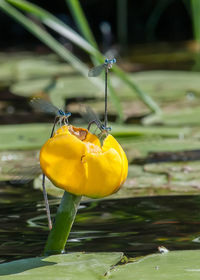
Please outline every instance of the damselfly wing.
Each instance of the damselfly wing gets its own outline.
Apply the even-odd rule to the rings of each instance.
[[[95,77],[99,76],[102,72],[104,70],[106,70],[111,69],[113,64],[116,63],[116,59],[115,58],[113,59],[105,59],[105,62],[103,63],[104,64],[98,65],[94,67],[89,70],[88,75],[90,77]]]

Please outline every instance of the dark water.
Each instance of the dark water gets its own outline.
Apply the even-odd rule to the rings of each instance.
[[[88,252],[103,251],[123,251],[129,256],[138,256],[150,253],[156,252],[158,246],[164,246],[171,250],[180,249],[200,249],[200,196],[168,196],[166,197],[149,197],[114,200],[83,202],[81,205],[67,245],[67,251],[84,251]],[[38,256],[42,253],[48,233],[44,205],[41,192],[33,190],[31,185],[10,185],[5,183],[0,185],[0,262],[9,261],[17,259]],[[58,199],[50,199],[52,213],[55,214],[58,203]]]

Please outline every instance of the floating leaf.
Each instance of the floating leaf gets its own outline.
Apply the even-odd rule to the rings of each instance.
[[[0,142],[0,150],[15,150],[20,149],[18,150],[36,149],[41,147],[49,137],[50,132],[52,128],[52,124],[22,124],[18,125],[4,125],[0,126],[0,131],[1,135]]]
[[[200,250],[189,250],[187,251],[170,251],[167,253],[154,254],[142,258],[132,259],[132,262],[119,265],[116,264],[122,260],[123,254],[121,253],[93,253],[89,254],[79,253],[75,253],[63,255],[58,255],[47,257],[41,257],[21,260],[3,264],[0,265],[0,279],[7,280],[13,280],[17,279],[24,280],[34,280],[38,279],[59,280],[78,280],[81,276],[81,280],[109,279],[116,280],[127,279],[158,280],[162,279],[169,280],[181,280],[198,280],[200,276],[200,266],[199,262],[200,254]]]
[[[169,280],[180,280],[178,279],[187,280],[198,280],[200,277],[200,263],[199,265],[200,251],[198,250],[190,250],[186,251],[177,251],[159,254],[150,255],[141,259],[133,263],[129,263],[124,265],[118,266],[115,269],[111,270],[109,277],[106,279],[119,280],[123,279],[130,280],[134,279],[143,280],[162,280],[160,279]]]
[[[104,275],[110,270],[112,266],[119,262],[123,258],[123,253],[93,253],[89,254],[81,253],[73,253],[69,254],[57,255],[46,257],[41,257],[26,259],[21,260],[3,264],[0,265],[0,279],[7,280],[13,280],[17,279],[24,280],[36,280],[40,279],[57,280],[75,280],[79,279],[84,280],[97,279],[104,278]]]
[[[43,123],[35,124],[30,124],[4,125],[0,126],[0,131],[1,135],[0,142],[0,150],[16,149],[20,149],[24,150],[29,149],[35,149],[40,148],[49,137],[52,128],[52,124]],[[131,148],[131,143],[133,144],[133,148],[140,149],[139,143],[142,140],[134,137],[143,136],[147,136],[151,137],[160,136],[170,138],[176,138],[173,143],[171,139],[171,148],[176,149],[173,148],[174,142],[178,144],[182,143],[181,138],[179,141],[178,137],[187,135],[191,132],[190,129],[181,128],[149,127],[144,127],[129,125],[116,125],[111,123],[112,129],[112,135],[115,137],[128,137],[128,142],[130,143],[128,148]],[[155,141],[149,139],[145,142],[143,142],[143,146],[147,146],[145,150],[152,151],[150,144],[156,146],[154,145],[158,144],[158,139],[154,140]],[[184,144],[186,141],[185,147],[189,147],[189,140],[185,141],[183,140]],[[165,147],[165,144],[162,145],[162,137],[159,142],[159,146]],[[195,146],[191,144],[191,150]],[[196,142],[198,142],[194,140],[196,148]],[[133,136],[133,138],[130,137]]]

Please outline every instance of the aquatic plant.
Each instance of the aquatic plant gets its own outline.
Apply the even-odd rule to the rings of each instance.
[[[128,162],[125,153],[119,144],[112,135],[108,134],[105,138],[102,147],[97,136],[91,133],[86,129],[79,128],[69,125],[65,125],[58,129],[52,138],[49,139],[43,146],[40,153],[40,162],[43,173],[52,181],[55,186],[65,190],[61,203],[58,210],[52,230],[51,229],[45,249],[45,254],[51,254],[60,253],[64,250],[66,242],[76,214],[78,206],[83,195],[88,197],[99,198],[107,196],[117,191],[124,182],[127,176],[128,168]]]
[[[23,25],[28,30],[66,61],[70,63],[76,70],[86,77],[88,70],[87,66],[61,44],[53,38],[53,36],[39,25],[34,22],[18,10],[19,9],[36,17],[40,23],[45,25],[59,34],[67,38],[86,52],[91,56],[93,61],[104,62],[104,57],[96,47],[97,45],[94,41],[93,37],[91,37],[92,32],[89,29],[89,25],[87,22],[81,9],[78,1],[76,1],[76,6],[73,6],[74,15],[76,20],[80,22],[79,26],[84,26],[81,30],[84,35],[85,39],[78,34],[68,26],[50,13],[39,7],[27,1],[21,0],[0,0],[0,8],[10,16]],[[127,84],[136,95],[149,107],[152,112],[159,114],[161,111],[159,107],[152,98],[139,88],[126,73],[116,66],[112,68],[113,70],[120,80]],[[115,107],[120,120],[123,121],[123,114],[121,104],[112,84],[109,82],[110,96]],[[103,90],[103,84],[101,79],[96,79],[90,82],[96,83],[96,86]],[[82,17],[77,16],[81,10]],[[75,1],[68,1],[72,4]],[[17,10],[14,6],[18,8]]]

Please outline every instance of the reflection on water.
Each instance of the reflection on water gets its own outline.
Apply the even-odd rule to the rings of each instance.
[[[85,251],[89,252],[102,251],[123,251],[129,256],[137,256],[146,254],[156,252],[158,246],[164,246],[171,250],[180,249],[200,249],[200,197],[194,196],[179,196],[171,197],[149,197],[114,200],[83,202],[80,207],[79,211],[68,242],[67,251]],[[0,262],[41,255],[48,234],[47,221],[45,214],[45,207],[43,201],[43,197],[40,191],[33,190],[31,185],[10,185],[5,183],[0,185],[0,190],[1,194],[0,201]],[[55,214],[59,200],[51,198],[50,201],[52,213]]]

